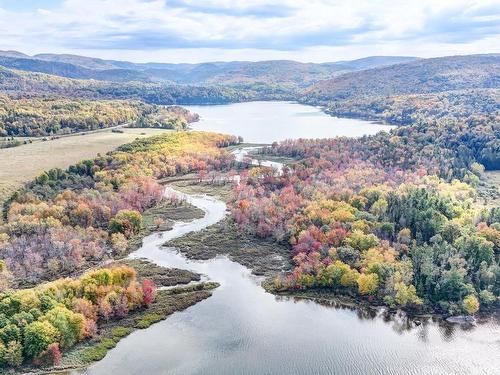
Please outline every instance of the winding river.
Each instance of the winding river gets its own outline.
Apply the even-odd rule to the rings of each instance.
[[[146,329],[137,331],[121,341],[105,358],[87,369],[73,372],[92,375],[119,374],[333,374],[495,374],[500,367],[500,327],[493,319],[478,322],[476,327],[461,327],[429,318],[417,326],[403,315],[388,314],[382,309],[365,310],[290,298],[280,298],[265,292],[260,285],[262,279],[252,275],[247,268],[222,256],[206,261],[188,260],[174,248],[160,247],[163,243],[191,232],[198,231],[219,221],[226,215],[226,205],[215,198],[203,195],[185,196],[187,201],[206,212],[204,217],[190,222],[177,222],[172,230],[147,236],[141,248],[133,253],[132,257],[145,258],[162,266],[189,269],[201,273],[208,279],[219,282],[221,286],[214,291],[213,296]],[[311,107],[297,106],[295,113],[311,111]],[[208,125],[211,117],[201,110],[197,110]],[[247,141],[269,142],[256,136]],[[167,187],[166,194],[182,194]],[[332,118],[329,127],[335,127],[336,120]],[[234,106],[257,105],[252,102]],[[231,133],[239,133],[240,127],[235,128]],[[223,106],[218,106],[216,111],[221,111]],[[214,108],[204,107],[210,112]]]

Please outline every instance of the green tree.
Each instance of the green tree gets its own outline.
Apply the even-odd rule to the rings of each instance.
[[[81,314],[73,312],[62,306],[58,306],[47,313],[42,319],[47,321],[59,331],[59,341],[62,348],[67,348],[73,346],[78,340],[81,334],[84,324],[84,316]]]
[[[59,332],[50,322],[46,321],[37,321],[28,325],[25,330],[24,338],[24,351],[27,357],[31,357],[32,358],[37,356],[47,348],[49,344],[53,343],[58,341],[59,336]]]
[[[475,235],[471,235],[473,236],[462,237],[457,240],[457,246],[463,253],[469,265],[475,270],[479,269],[479,267],[482,262],[486,262],[488,265],[492,263],[494,259],[494,244],[482,237]]]
[[[418,305],[422,305],[422,300],[417,296],[415,286],[411,285],[406,285],[401,282],[395,285],[395,289],[396,293],[395,297],[395,301],[400,307],[405,307],[409,304]]]
[[[353,248],[360,251],[364,251],[376,246],[379,242],[378,238],[372,234],[365,234],[358,230],[354,230],[346,240],[346,243]]]
[[[491,292],[487,290],[482,290],[479,294],[480,302],[485,305],[489,305],[493,303],[496,299],[495,295]]]
[[[14,324],[7,324],[6,326],[0,329],[0,339],[6,344],[12,341],[20,341],[21,337],[21,331],[19,327]]]
[[[139,211],[131,210],[122,210],[117,213],[115,217],[110,220],[109,225],[109,229],[111,233],[121,233],[128,237],[138,232],[142,229],[143,225],[143,220],[142,216]]]
[[[23,348],[20,342],[18,341],[12,341],[14,342],[10,342],[5,352],[4,357],[5,362],[10,366],[15,367],[16,367],[22,364],[23,360]]]

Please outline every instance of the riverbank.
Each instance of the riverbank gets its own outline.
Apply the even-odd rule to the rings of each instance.
[[[193,220],[202,218],[204,215],[204,211],[186,202],[181,200],[177,204],[173,204],[167,200],[157,205],[146,210],[142,214],[144,225],[140,232],[132,236],[128,241],[128,246],[127,251],[122,255],[125,256],[137,250],[142,244],[143,239],[147,236],[159,231],[167,231],[171,230],[176,221],[188,222]]]
[[[174,247],[189,259],[202,260],[206,260],[214,258],[219,255],[225,255],[231,260],[251,269],[253,274],[261,276],[271,277],[282,271],[289,270],[292,266],[288,247],[271,241],[259,239],[254,237],[238,233],[231,219],[226,217],[220,222],[205,229],[165,243],[163,246]]]
[[[108,266],[125,265],[134,268],[137,272],[139,281],[146,279],[153,280],[158,288],[154,302],[147,308],[134,311],[122,319],[115,319],[102,323],[95,338],[81,343],[64,352],[60,363],[52,367],[43,369],[25,366],[7,373],[15,374],[23,373],[42,374],[86,367],[104,358],[109,350],[115,347],[121,340],[137,330],[147,328],[153,324],[163,320],[175,312],[181,311],[211,296],[213,291],[219,284],[215,282],[199,282],[202,275],[190,271],[172,268],[165,268],[143,260],[133,259],[128,259],[114,262]]]
[[[193,232],[165,243],[163,246],[174,247],[189,259],[202,260],[212,259],[219,255],[226,255],[230,259],[252,270],[253,274],[260,276],[273,277],[276,273],[291,269],[292,264],[288,247],[270,240],[264,240],[238,232],[231,218],[227,217],[217,223],[197,232]],[[187,194],[201,194],[215,197],[225,202],[229,201],[232,190],[231,184],[220,185],[202,184],[196,184],[191,181],[177,181],[171,184],[175,189]]]
[[[84,368],[105,357],[108,351],[113,348],[124,338],[136,330],[147,328],[151,325],[165,319],[175,312],[183,310],[211,296],[213,290],[220,285],[215,282],[201,282],[201,274],[183,269],[163,267],[142,259],[118,258],[94,265],[98,268],[120,266],[127,266],[136,270],[139,283],[148,278],[155,283],[157,288],[155,301],[148,307],[136,310],[129,313],[126,317],[119,319],[113,319],[100,323],[97,334],[93,339],[82,342],[62,353],[62,358],[59,365],[44,369],[27,364],[15,370],[10,370],[11,374],[26,373],[51,373],[59,371]],[[177,222],[188,223],[193,220],[204,218],[205,212],[181,199],[177,202],[166,200],[143,212],[144,228],[130,239],[128,249],[120,256],[124,257],[141,247],[144,239],[157,233],[170,231]],[[158,219],[161,219],[161,225],[158,225]]]
[[[231,260],[240,264],[250,269],[254,275],[266,277],[261,285],[266,291],[280,297],[298,298],[311,300],[320,303],[327,302],[336,306],[342,306],[365,310],[369,309],[384,310],[387,315],[399,315],[404,314],[409,322],[418,322],[427,317],[431,317],[437,321],[442,321],[448,324],[459,324],[472,325],[476,320],[467,319],[458,321],[451,315],[426,309],[418,310],[402,310],[388,307],[381,301],[369,301],[365,298],[347,295],[324,289],[296,290],[282,291],[276,290],[273,284],[274,279],[278,274],[289,271],[294,267],[290,247],[286,244],[278,243],[270,239],[262,239],[238,231],[230,217],[226,217],[221,221],[201,231],[190,233],[184,236],[165,243],[164,246],[173,247],[180,251],[186,258],[196,260],[209,260],[221,255],[227,256]],[[213,196],[226,202],[230,201],[231,191],[230,185],[223,185],[197,184],[190,180],[172,182],[175,189],[187,194],[204,194]],[[495,315],[495,309],[485,309],[481,315],[481,319],[487,319]]]

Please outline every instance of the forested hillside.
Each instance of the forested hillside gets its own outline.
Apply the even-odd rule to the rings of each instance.
[[[105,81],[71,79],[40,73],[34,73],[8,69],[0,67],[0,92],[15,96],[37,95],[50,96],[61,96],[73,98],[96,99],[134,99],[153,104],[217,104],[249,100],[261,98],[291,98],[291,92],[280,87],[267,86],[252,88],[251,86],[237,89],[228,87],[210,86],[205,87],[197,86],[186,86],[136,82],[120,83]]]
[[[67,99],[35,97],[14,99],[0,93],[0,136],[42,136],[63,134],[107,128],[123,124],[133,127],[151,127],[171,129],[185,129],[189,122],[197,121],[197,116],[179,107],[163,107],[136,101]]]
[[[495,170],[500,168],[500,131],[498,126],[500,117],[500,55],[485,55],[457,56],[429,59],[422,59],[407,63],[346,74],[336,78],[322,82],[309,88],[302,99],[306,103],[323,105],[328,113],[336,116],[351,117],[382,121],[387,123],[406,126],[413,125],[408,129],[396,129],[393,134],[398,136],[419,133],[428,143],[419,141],[420,146],[429,148],[428,156],[442,154],[440,168],[446,168],[460,160],[460,168],[469,168],[474,161],[478,161],[488,169]],[[400,144],[399,148],[404,149],[409,143],[398,141],[394,144]],[[447,163],[444,150],[457,156],[448,155],[449,159]],[[406,158],[412,158],[411,154],[401,154]]]
[[[411,94],[420,94],[456,90],[486,88],[500,88],[500,55],[496,54],[489,55],[476,55],[444,57],[428,59],[421,59],[411,62],[345,74],[319,83],[306,90],[306,97],[312,101],[344,100],[367,96],[381,96]]]
[[[477,121],[483,120],[500,121],[500,89],[476,89],[472,90],[463,90],[424,94],[417,94],[386,96],[359,97],[338,101],[332,101],[327,104],[327,113],[342,117],[360,117],[400,125],[406,125],[423,120],[440,120],[444,119],[455,120],[462,120],[467,119]]]

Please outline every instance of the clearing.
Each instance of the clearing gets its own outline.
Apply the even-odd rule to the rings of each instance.
[[[19,188],[26,182],[32,179],[44,171],[53,168],[66,168],[82,160],[94,158],[99,153],[106,153],[123,144],[128,143],[139,137],[145,137],[170,131],[163,129],[141,128],[122,128],[119,133],[110,130],[91,133],[45,141],[38,141],[33,143],[11,148],[0,149],[0,204],[14,191]]]

